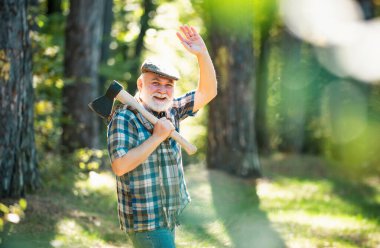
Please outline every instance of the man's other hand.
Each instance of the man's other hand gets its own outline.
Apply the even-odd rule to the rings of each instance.
[[[157,137],[161,142],[168,138],[170,136],[171,132],[175,130],[175,128],[173,125],[167,118],[163,117],[164,118],[159,119],[155,125],[154,124],[153,136]]]

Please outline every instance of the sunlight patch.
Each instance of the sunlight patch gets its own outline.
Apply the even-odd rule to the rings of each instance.
[[[299,182],[295,180],[286,180],[278,182],[274,184],[268,181],[264,180],[260,180],[257,186],[257,193],[260,198],[270,199],[274,199],[279,198],[284,200],[305,199],[314,198],[318,195],[328,200],[329,196],[327,194],[331,193],[331,187],[330,183],[322,181],[314,182]]]
[[[201,183],[203,184],[199,184],[196,186],[192,186],[191,189],[191,195],[196,198],[202,201],[212,202],[212,193],[210,185],[205,183],[206,184]]]
[[[99,237],[95,233],[91,233],[84,229],[83,229],[81,225],[77,223],[74,219],[65,219],[58,222],[56,226],[57,234],[54,239],[49,243],[53,247],[94,247],[111,248],[118,247],[120,246],[115,246],[111,244],[107,244]]]
[[[94,192],[100,192],[98,191],[104,192],[104,193],[113,195],[116,187],[115,184],[115,180],[113,176],[108,172],[104,172],[98,173],[94,171],[90,171],[89,176],[84,179],[83,179],[76,181],[75,186],[73,189],[73,193],[76,195],[82,195],[86,196]]]
[[[223,224],[219,221],[214,221],[205,225],[205,227],[208,233],[214,237],[222,244],[229,247],[231,246],[231,239],[229,235],[228,236],[228,232],[226,229],[225,225]]]
[[[275,221],[276,222],[291,224],[292,223],[310,227],[314,229],[343,230],[360,230],[366,227],[366,229],[372,229],[376,227],[373,224],[368,222],[365,220],[357,219],[357,217],[346,216],[326,215],[314,215],[299,211],[291,212],[285,212],[281,211],[271,215]]]
[[[97,188],[106,187],[106,188],[110,187],[115,188],[112,186],[115,186],[115,182],[114,177],[111,176],[111,175],[103,173],[98,173],[94,171],[90,171],[89,176],[89,184],[91,188]]]
[[[58,233],[63,234],[70,236],[75,236],[79,234],[83,231],[82,227],[78,225],[75,221],[76,220],[66,219],[65,220],[61,220],[57,225]]]

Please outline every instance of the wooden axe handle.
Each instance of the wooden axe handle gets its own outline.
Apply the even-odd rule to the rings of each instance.
[[[142,114],[147,120],[153,124],[153,125],[157,123],[158,119],[157,117],[156,117],[145,109],[142,105],[138,103],[136,99],[127,92],[125,90],[121,90],[116,97],[116,99],[123,103],[131,106],[138,110],[138,112]],[[176,131],[175,130],[171,133],[170,137],[177,141],[185,150],[189,155],[190,155],[194,154],[197,150],[197,149],[194,145],[190,143]]]

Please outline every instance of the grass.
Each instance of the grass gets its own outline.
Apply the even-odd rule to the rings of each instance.
[[[181,225],[176,230],[176,241],[177,247],[348,247],[380,247],[380,183],[377,177],[352,183],[332,178],[327,172],[326,165],[317,158],[307,157],[274,157],[262,160],[265,178],[254,181],[239,179],[218,171],[207,171],[200,165],[191,165],[186,170],[187,183],[193,201],[185,210],[181,218]],[[25,218],[18,224],[7,224],[2,243],[3,247],[132,247],[126,235],[119,230],[116,207],[115,181],[110,171],[104,171],[99,173],[67,172],[53,178],[39,191],[27,197],[28,206]]]

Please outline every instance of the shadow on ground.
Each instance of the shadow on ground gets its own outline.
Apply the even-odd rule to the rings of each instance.
[[[182,227],[187,233],[191,233],[197,240],[202,241],[197,247],[229,247],[244,248],[261,247],[270,248],[285,247],[285,244],[278,232],[272,226],[265,212],[262,211],[259,206],[259,199],[256,192],[256,188],[254,183],[236,178],[219,171],[212,170],[208,171],[203,171],[199,170],[197,173],[191,172],[188,182],[189,190],[192,196],[192,203],[185,212],[182,218]],[[201,174],[198,176],[192,176],[196,174]]]
[[[285,247],[284,242],[278,232],[272,226],[265,212],[259,208],[259,200],[254,182],[250,181],[246,181],[236,178],[230,178],[230,176],[222,172],[216,172],[208,174],[212,189],[213,202],[217,213],[223,220],[228,233],[231,238],[233,247],[245,247],[249,248],[256,247],[263,247],[270,248]]]

